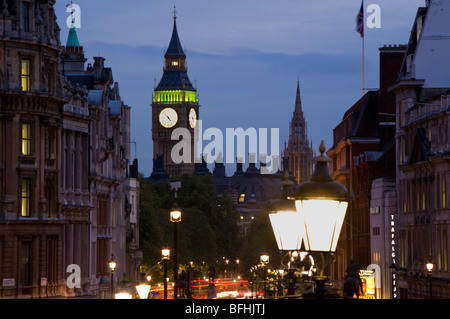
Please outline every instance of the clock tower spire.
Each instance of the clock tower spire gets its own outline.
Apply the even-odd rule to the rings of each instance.
[[[176,9],[174,6],[173,17],[174,22],[172,34],[170,42],[164,55],[164,65],[162,78],[154,90],[151,107],[152,107],[152,125],[153,157],[163,156],[164,169],[168,173],[170,177],[194,172],[194,146],[197,139],[194,135],[194,130],[198,117],[199,106],[197,93],[188,76],[186,64],[186,55],[183,49],[178,35]],[[178,154],[178,151],[172,152],[173,147],[181,140],[171,140],[172,132],[178,128],[185,128],[189,131],[191,139],[190,143],[186,143],[192,147],[182,149],[182,154]],[[189,152],[189,156],[186,156],[185,152]]]

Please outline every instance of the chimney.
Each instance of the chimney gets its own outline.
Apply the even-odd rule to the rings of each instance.
[[[94,64],[93,68],[94,72],[94,76],[97,78],[101,78],[102,72],[104,68],[104,64],[105,58],[101,57],[94,57]]]

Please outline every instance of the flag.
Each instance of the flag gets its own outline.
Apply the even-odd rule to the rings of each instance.
[[[363,4],[363,0],[361,3],[361,7],[356,18],[356,31],[359,32],[362,38],[364,37],[364,17]]]

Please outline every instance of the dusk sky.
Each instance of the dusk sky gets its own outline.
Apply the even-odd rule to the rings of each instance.
[[[204,130],[209,127],[217,127],[225,133],[225,128],[279,128],[280,153],[288,136],[289,122],[294,109],[296,88],[299,78],[303,111],[308,124],[308,135],[316,152],[323,139],[328,150],[332,145],[334,128],[341,120],[343,115],[362,95],[361,57],[362,43],[360,35],[355,31],[355,19],[361,5],[361,0],[283,0],[279,1],[257,0],[187,0],[181,1],[133,0],[129,1],[79,0],[73,2],[81,7],[81,28],[77,29],[78,37],[89,63],[93,63],[93,56],[104,56],[105,65],[112,68],[114,78],[119,84],[121,96],[125,103],[132,107],[131,140],[136,142],[139,171],[148,177],[152,170],[153,147],[151,137],[151,100],[154,87],[160,80],[163,72],[164,53],[172,35],[174,5],[176,6],[178,34],[187,56],[188,75],[192,83],[196,83],[200,106],[200,116]],[[407,44],[417,8],[425,5],[425,0],[365,0],[364,7],[375,4],[381,8],[381,28],[370,29],[365,24],[365,86],[369,89],[378,89],[379,46]],[[68,33],[66,5],[71,2],[58,0],[55,7],[61,32],[61,44],[65,45]],[[234,173],[234,164],[227,166],[227,175]],[[372,13],[365,12],[366,18]],[[203,147],[210,142],[205,140]],[[132,146],[132,158],[135,150]]]

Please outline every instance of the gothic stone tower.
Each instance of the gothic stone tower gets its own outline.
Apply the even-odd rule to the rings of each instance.
[[[290,124],[289,138],[287,146],[284,151],[284,156],[287,166],[282,169],[287,169],[291,175],[293,175],[297,183],[309,180],[312,173],[312,161],[313,153],[312,148],[309,144],[307,136],[307,124],[303,114],[300,93],[299,82],[297,82],[297,87],[295,107]]]
[[[194,128],[197,123],[199,107],[198,98],[196,90],[191,83],[187,74],[186,59],[186,55],[183,50],[178,35],[176,21],[176,16],[174,14],[174,20],[173,31],[170,43],[164,56],[165,61],[162,78],[154,91],[151,107],[152,107],[152,125],[153,157],[163,155],[164,168],[170,177],[194,172],[194,147],[196,139],[194,135]],[[185,135],[174,140],[171,139],[172,133],[177,128],[183,128],[184,133],[189,132],[191,138],[189,142],[182,143],[191,147],[183,148],[181,152],[174,151],[172,155],[172,150],[175,145],[182,142]]]

